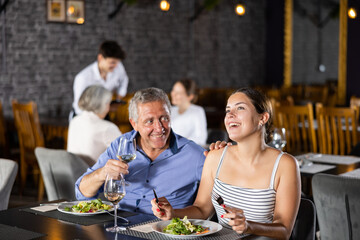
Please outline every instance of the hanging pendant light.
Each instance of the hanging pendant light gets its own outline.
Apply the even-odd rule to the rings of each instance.
[[[169,11],[170,7],[170,5],[169,1],[165,0],[162,0],[160,3],[160,9],[163,11]]]
[[[235,12],[237,15],[242,16],[245,14],[245,5],[241,3],[238,3],[235,7]]]
[[[357,17],[357,13],[355,8],[354,7],[350,7],[348,10],[348,17],[352,19],[355,19]]]

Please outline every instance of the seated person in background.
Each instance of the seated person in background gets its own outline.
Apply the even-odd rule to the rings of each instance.
[[[103,119],[109,111],[111,99],[112,99],[112,93],[100,85],[93,85],[85,89],[79,100],[79,106],[82,110],[81,114],[76,116],[70,121],[68,133],[67,151],[71,152],[80,156],[90,163],[94,164],[100,155],[104,152],[111,142],[121,135],[119,128],[115,124]]]
[[[132,185],[126,188],[126,195],[121,201],[120,207],[124,210],[152,214],[150,201],[154,198],[153,188],[160,194],[167,197],[170,202],[175,206],[179,208],[188,206],[193,203],[200,179],[205,158],[203,153],[204,149],[198,145],[191,141],[174,133],[170,127],[170,103],[166,94],[163,90],[156,88],[147,88],[136,92],[129,104],[129,120],[134,130],[123,135],[127,138],[137,142],[136,159],[127,164],[118,160],[116,156],[120,138],[116,139],[99,158],[95,165],[91,167],[79,178],[75,184],[76,199],[83,200],[95,198],[103,191],[103,185],[108,173],[116,177],[121,173],[124,174],[124,178]]]
[[[292,156],[266,145],[265,138],[271,122],[271,107],[265,96],[257,91],[250,88],[244,88],[238,90],[229,97],[226,109],[226,114],[224,122],[230,139],[238,143],[219,150],[209,152],[204,167],[197,197],[193,205],[182,209],[173,209],[171,202],[165,197],[160,198],[159,205],[152,199],[152,210],[156,217],[166,220],[176,217],[182,217],[186,216],[191,219],[206,219],[216,211],[219,223],[226,227],[231,228],[239,234],[251,234],[265,236],[276,239],[289,239],[299,207],[301,193],[300,186],[300,174],[296,159]],[[220,195],[224,201],[221,206],[218,201]]]
[[[173,106],[171,110],[172,128],[174,132],[193,141],[198,144],[202,146],[206,146],[207,134],[207,122],[205,112],[201,106],[198,106],[191,103],[195,100],[196,94],[196,86],[195,82],[190,79],[182,79],[184,80],[177,81],[174,85],[171,92],[171,99]]]

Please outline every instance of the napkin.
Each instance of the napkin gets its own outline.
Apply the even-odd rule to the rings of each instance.
[[[148,233],[154,231],[152,228],[153,225],[158,223],[156,221],[155,223],[153,222],[143,225],[141,225],[130,228],[130,230],[133,230],[145,233]]]
[[[56,205],[44,205],[46,206],[41,206],[30,208],[37,211],[44,212],[55,210],[56,210],[58,206]]]

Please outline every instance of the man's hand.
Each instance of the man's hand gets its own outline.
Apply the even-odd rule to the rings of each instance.
[[[220,141],[216,141],[218,142],[212,143],[210,144],[209,149],[210,150],[204,151],[205,158],[207,156],[209,151],[214,150],[215,150],[223,148],[228,145],[229,146],[233,144],[230,142]]]
[[[105,181],[106,175],[108,174],[113,177],[115,177],[119,176],[120,173],[124,174],[128,174],[128,164],[125,163],[121,161],[113,159],[109,159],[101,171],[101,176],[104,181]]]

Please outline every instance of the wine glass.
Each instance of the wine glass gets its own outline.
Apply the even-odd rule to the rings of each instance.
[[[286,143],[286,132],[285,128],[275,128],[273,131],[272,135],[272,139],[270,145],[276,148],[277,149],[281,150],[285,147]]]
[[[130,163],[132,161],[136,158],[136,143],[135,139],[131,140],[126,138],[127,137],[122,136],[120,139],[117,154],[117,158],[122,161],[126,163]],[[126,186],[128,186],[131,184],[125,181]],[[121,174],[123,178],[124,178],[122,174]]]
[[[124,229],[118,226],[117,225],[117,206],[121,199],[123,199],[126,193],[125,187],[125,183],[124,179],[120,174],[119,176],[114,178],[108,174],[107,174],[104,187],[104,195],[109,201],[113,203],[115,215],[114,216],[114,226],[112,227],[106,228],[106,231],[113,232],[118,232],[123,230]]]

